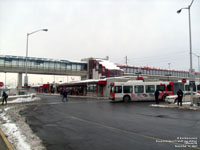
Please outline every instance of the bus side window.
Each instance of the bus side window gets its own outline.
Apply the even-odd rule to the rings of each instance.
[[[190,89],[189,85],[185,85],[185,91],[190,91]]]
[[[172,91],[172,86],[171,85],[167,85],[167,91]]]
[[[196,84],[193,88],[193,91],[197,92],[196,91]]]
[[[154,93],[155,91],[155,86],[153,85],[147,85],[145,86],[146,90],[146,93]]]
[[[135,88],[135,93],[144,93],[144,86],[142,85],[138,85],[134,86]]]
[[[190,86],[189,85],[185,85],[185,91],[190,91]],[[196,91],[196,86],[194,86],[193,89],[193,91]],[[200,88],[199,86],[198,88],[199,84],[197,87],[197,89]]]
[[[156,88],[160,91],[165,91],[165,85],[157,85]]]
[[[200,91],[200,85],[197,85],[197,90]]]
[[[131,86],[123,86],[123,93],[132,93],[133,91],[133,87]]]
[[[122,93],[122,86],[115,86],[115,93]]]

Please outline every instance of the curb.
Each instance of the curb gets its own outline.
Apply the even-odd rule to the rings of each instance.
[[[6,137],[2,130],[0,128],[0,135],[5,143],[8,149],[6,150],[13,150],[13,147],[12,146]]]

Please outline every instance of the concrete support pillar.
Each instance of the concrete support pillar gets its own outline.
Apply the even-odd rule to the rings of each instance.
[[[18,73],[18,82],[17,86],[18,84],[18,89],[21,89],[22,87],[22,73]]]

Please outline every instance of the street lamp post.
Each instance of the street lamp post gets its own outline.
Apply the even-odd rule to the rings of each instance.
[[[188,9],[189,23],[189,37],[190,51],[190,67],[189,71],[190,79],[189,78],[190,82],[190,85],[191,97],[190,96],[191,103],[191,107],[193,104],[193,86],[191,86],[192,85],[194,85],[194,79],[195,81],[194,75],[194,71],[192,63],[192,44],[191,29],[191,20],[190,13],[190,9],[194,1],[195,0],[192,0],[189,6],[187,7],[182,8],[177,11],[178,14],[181,13],[182,9]]]
[[[198,55],[194,53],[192,54],[195,55],[197,57],[198,61],[198,76],[200,82],[200,65],[199,58],[200,60],[200,55]]]
[[[7,84],[6,81],[6,71],[5,73],[5,91],[6,89]]]
[[[199,60],[200,56],[198,54],[197,58],[198,56],[198,72],[199,82],[200,80],[200,64]]]
[[[26,58],[25,62],[26,60],[25,67],[25,72],[24,85],[27,90],[28,85],[28,81],[27,70],[27,64],[28,50],[28,43],[29,35],[36,33],[40,31],[45,31],[46,32],[49,30],[47,29],[40,29],[35,31],[34,31],[30,33],[27,33],[27,37],[26,46]]]
[[[170,74],[170,64],[172,63],[168,63],[168,81],[170,81],[170,76],[169,78]]]

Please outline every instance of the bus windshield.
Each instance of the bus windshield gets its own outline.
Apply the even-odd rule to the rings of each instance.
[[[110,91],[110,93],[114,93],[114,86],[111,86]]]

